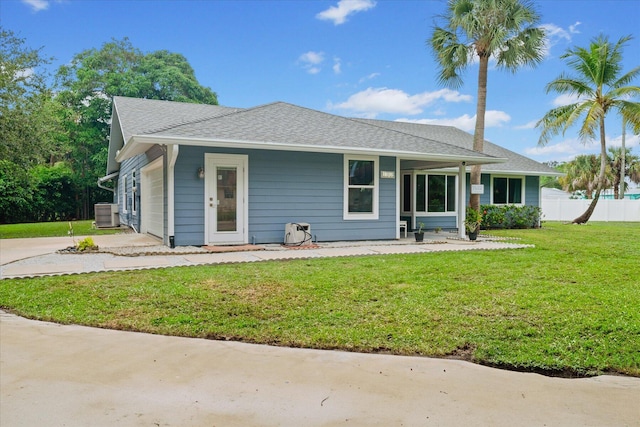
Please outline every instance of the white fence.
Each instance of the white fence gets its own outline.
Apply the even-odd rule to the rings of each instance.
[[[599,199],[594,212],[589,221],[611,221],[634,222],[640,222],[640,200],[622,199],[623,200],[605,199]],[[592,200],[580,199],[575,200],[571,199],[553,199],[541,198],[541,207],[543,214],[542,220],[561,221],[571,221],[585,212]]]

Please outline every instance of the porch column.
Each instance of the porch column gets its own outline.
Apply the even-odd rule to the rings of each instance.
[[[461,162],[459,166],[458,181],[458,236],[464,239],[466,236],[466,231],[464,226],[466,214],[466,162]]]
[[[174,168],[179,152],[179,145],[171,145],[167,147],[167,234],[169,242],[164,242],[171,247],[175,246],[174,240],[175,236],[175,207],[174,202],[175,192]]]

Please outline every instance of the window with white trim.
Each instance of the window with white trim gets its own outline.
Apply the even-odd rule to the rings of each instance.
[[[378,164],[379,160],[378,157],[364,156],[344,156],[344,219],[378,219],[378,199],[379,195]]]
[[[493,200],[493,204],[523,204],[524,183],[524,179],[520,177],[516,178],[506,177],[493,177],[493,184],[492,192]]]
[[[134,169],[132,172],[132,214],[135,215],[137,214],[137,197],[136,199],[137,191],[137,181],[136,172]]]
[[[432,174],[418,174],[416,177],[416,212],[422,212],[435,213],[456,212],[456,175]]]
[[[127,176],[126,174],[122,176],[121,183],[121,187],[122,201],[121,205],[123,210],[122,211],[124,214],[128,213],[128,203],[127,180]]]

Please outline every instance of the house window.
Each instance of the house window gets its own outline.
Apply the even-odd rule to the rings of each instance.
[[[456,208],[456,177],[452,175],[416,175],[416,211],[421,212],[440,213],[451,212],[455,212]]]
[[[403,198],[403,212],[411,212],[411,174],[404,174],[403,177],[402,200]]]
[[[124,214],[128,213],[128,201],[127,180],[127,176],[126,174],[122,176],[121,184],[121,188],[122,200],[121,204],[123,211]]]
[[[132,172],[132,214],[135,215],[137,214],[137,197],[136,199],[137,193],[137,181],[136,172],[134,169]]]
[[[522,204],[523,184],[523,178],[517,178],[495,177],[493,180],[493,204]]]
[[[351,157],[345,156],[345,175],[344,198],[345,202],[344,211],[344,219],[378,219],[378,158],[365,156]]]

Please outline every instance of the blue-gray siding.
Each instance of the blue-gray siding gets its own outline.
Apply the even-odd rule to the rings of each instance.
[[[142,178],[141,169],[162,155],[163,151],[156,145],[145,153],[126,160],[121,163],[119,176],[116,185],[117,190],[114,197],[115,201],[119,204],[119,209],[120,223],[124,225],[131,226],[140,231],[141,217],[143,209],[140,202],[141,178]],[[129,207],[128,212],[124,214],[123,197],[121,193],[120,182],[126,175],[126,191],[129,199],[127,203]],[[166,186],[167,181],[165,172],[164,177],[164,183],[163,188],[165,189],[164,200],[164,230],[166,235],[167,219]],[[136,182],[137,190],[134,194],[132,190],[133,186],[132,173],[135,169],[136,175]],[[133,197],[135,197],[137,209],[135,216],[131,208],[133,205]],[[166,163],[163,167],[166,172]]]
[[[204,180],[197,178],[197,169],[204,166],[205,153],[243,154],[248,156],[249,179],[248,210],[249,221],[248,226],[249,241],[259,243],[274,243],[283,241],[285,224],[292,222],[305,222],[310,224],[312,234],[320,241],[379,239],[395,239],[395,218],[396,188],[394,179],[380,179],[379,220],[343,220],[344,162],[342,154],[335,154],[258,150],[216,149],[203,147],[181,146],[175,169],[175,245],[204,245]],[[380,170],[396,170],[396,162],[394,157],[380,157]]]

